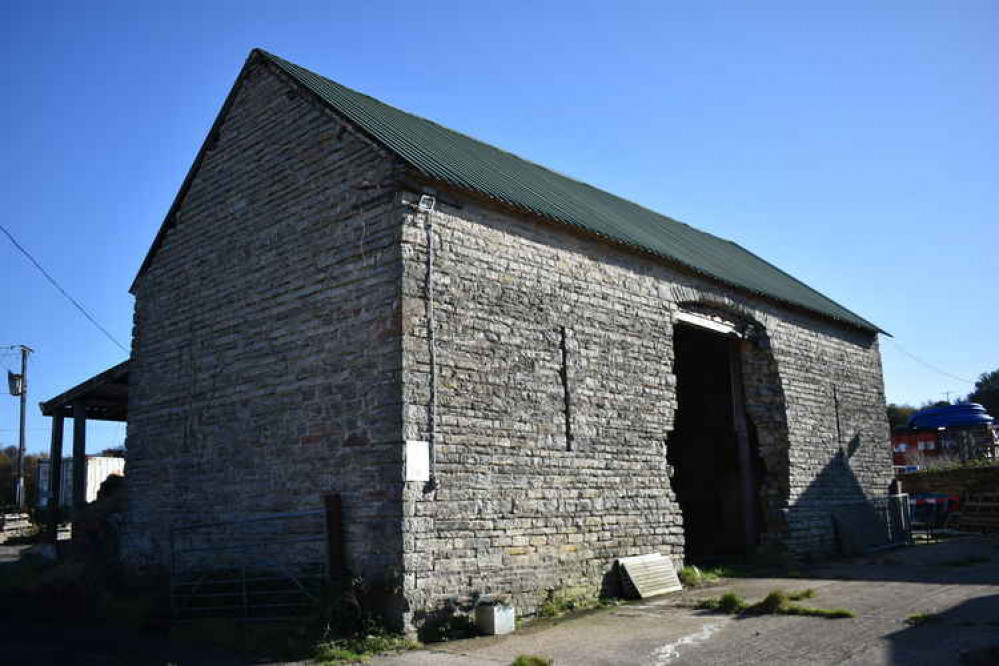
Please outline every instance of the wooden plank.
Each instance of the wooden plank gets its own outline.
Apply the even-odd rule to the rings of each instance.
[[[658,553],[618,559],[617,563],[626,579],[640,598],[645,598],[682,590],[682,586],[679,580],[671,559],[664,557]]]

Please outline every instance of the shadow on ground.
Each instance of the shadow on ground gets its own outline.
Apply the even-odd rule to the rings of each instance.
[[[936,543],[900,547],[868,555],[822,563],[808,569],[806,575],[813,579],[855,580],[970,585],[993,585],[999,583],[999,535],[972,535],[952,538]]]
[[[891,662],[901,666],[920,662],[927,653],[938,652],[949,645],[953,645],[952,653],[957,657],[957,663],[972,666],[992,666],[999,663],[999,595],[989,595],[968,600],[944,612],[930,615],[912,616],[908,627],[884,637],[890,644]]]

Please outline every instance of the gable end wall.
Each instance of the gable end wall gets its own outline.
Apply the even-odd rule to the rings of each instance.
[[[399,566],[401,559],[401,346],[399,334],[400,237],[394,180],[397,165],[313,103],[266,65],[251,65],[234,93],[234,100],[149,265],[136,284],[127,453],[128,511],[124,528],[123,555],[132,564],[167,564],[170,560],[170,526],[322,508],[323,493],[342,493],[347,565],[361,575],[375,575]]]

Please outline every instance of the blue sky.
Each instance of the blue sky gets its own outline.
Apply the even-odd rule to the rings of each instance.
[[[0,7],[0,139],[0,190],[3,224],[122,342],[130,338],[132,301],[127,289],[207,130],[250,49],[257,45],[379,98],[738,242],[892,332],[896,340],[882,339],[888,399],[915,402],[968,392],[977,374],[999,367],[999,307],[994,299],[999,199],[999,5],[993,2],[839,2],[665,2],[339,3],[335,2],[3,3]],[[0,236],[0,345],[23,342],[38,350],[33,354],[29,450],[48,447],[48,424],[34,406],[125,357],[74,309]],[[16,399],[0,394],[0,445],[16,442]],[[93,425],[89,450],[122,443],[124,427]],[[16,358],[0,349],[0,362],[14,368]]]

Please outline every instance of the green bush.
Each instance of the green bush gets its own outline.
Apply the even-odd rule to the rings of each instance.
[[[343,639],[351,639],[386,633],[381,614],[379,609],[384,601],[396,593],[391,583],[373,584],[359,577],[353,577],[345,584],[327,586],[323,591],[313,612],[306,622],[306,632],[313,642],[323,643]]]

